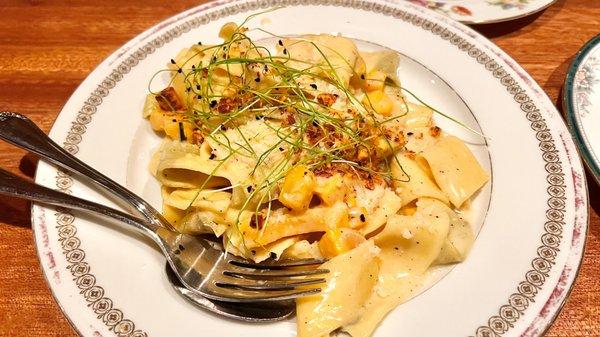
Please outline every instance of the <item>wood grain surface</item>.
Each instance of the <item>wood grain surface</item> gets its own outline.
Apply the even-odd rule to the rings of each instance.
[[[0,110],[11,110],[26,114],[48,132],[64,103],[82,80],[109,54],[130,39],[165,18],[203,2],[196,0],[175,1],[151,0],[58,1],[54,0],[0,0]],[[32,237],[29,202],[0,197],[0,336],[76,336],[48,289],[38,263]],[[561,87],[573,56],[584,43],[600,32],[600,0],[559,0],[556,4],[538,15],[511,22],[475,27],[482,33],[491,39],[521,64],[534,78],[560,108]],[[580,273],[572,292],[559,317],[549,331],[547,336],[600,336],[600,187],[588,176],[591,216],[585,256]],[[0,142],[0,167],[30,178],[35,172],[36,159],[13,147]]]

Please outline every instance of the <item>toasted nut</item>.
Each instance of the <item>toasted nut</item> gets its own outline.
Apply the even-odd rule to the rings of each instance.
[[[325,106],[328,107],[332,106],[335,102],[337,100],[338,96],[330,93],[322,93],[317,96],[317,100],[319,103],[320,104]]]
[[[441,128],[438,127],[438,126],[434,126],[429,129],[429,134],[433,137],[438,137],[441,133]]]

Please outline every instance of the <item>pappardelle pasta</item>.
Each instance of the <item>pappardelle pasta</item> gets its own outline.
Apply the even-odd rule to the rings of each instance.
[[[272,43],[259,44],[253,41],[244,25],[228,23],[219,31],[223,42],[213,45],[196,44],[182,50],[168,63],[170,82],[165,89],[148,94],[143,110],[153,129],[166,137],[152,159],[150,170],[162,186],[164,216],[181,232],[220,236],[228,252],[258,262],[268,259],[326,258],[322,268],[330,269],[322,293],[297,300],[297,324],[299,337],[324,337],[341,330],[355,337],[369,337],[387,313],[409,297],[417,289],[427,269],[434,265],[461,262],[467,256],[474,239],[471,227],[460,215],[474,195],[490,178],[463,141],[442,131],[434,122],[432,108],[416,103],[403,89],[397,74],[399,56],[392,51],[362,52],[349,38],[324,34],[282,38],[274,36]]]

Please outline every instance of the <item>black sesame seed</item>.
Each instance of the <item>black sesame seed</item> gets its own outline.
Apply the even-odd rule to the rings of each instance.
[[[309,85],[311,86],[310,87],[314,89],[315,90],[317,90],[317,85],[313,83]]]
[[[259,77],[255,78],[254,82],[255,81],[256,82],[260,82],[260,78]]]
[[[177,71],[178,73],[182,73],[182,69],[180,67]]]
[[[278,44],[281,46],[283,46],[283,41],[282,40],[278,40]]]
[[[363,74],[361,74],[360,77],[363,81],[365,79],[365,75]]]
[[[286,55],[287,55],[287,49],[283,49],[283,54]]]
[[[173,59],[170,60],[171,64],[176,64],[175,60]]]
[[[247,188],[247,192],[250,193],[252,192],[253,188],[252,186],[248,186]]]
[[[411,136],[415,133],[411,132],[408,132],[407,135],[409,136]]]
[[[211,156],[210,154],[209,159],[211,159],[211,160],[215,158],[217,156],[213,153],[211,153]]]
[[[216,100],[212,100],[210,103],[210,107],[213,108],[217,105],[217,101]]]
[[[360,220],[361,222],[365,222],[366,220],[366,218],[364,214],[360,214]]]

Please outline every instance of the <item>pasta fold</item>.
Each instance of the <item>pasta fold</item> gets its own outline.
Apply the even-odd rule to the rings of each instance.
[[[344,326],[342,329],[354,337],[366,337],[370,336],[381,320],[396,306],[410,297],[420,287],[422,275],[435,260],[439,254],[449,230],[449,219],[444,204],[434,199],[422,198],[417,203],[417,212],[412,216],[398,215],[388,220],[385,229],[373,238],[376,244],[380,249],[381,266],[377,283],[365,305],[365,311],[358,321]]]
[[[400,197],[402,207],[419,198],[426,197],[435,198],[445,203],[449,203],[448,197],[442,192],[436,184],[428,167],[421,165],[414,159],[409,158],[406,154],[397,154],[390,167],[395,186]]]
[[[446,136],[437,141],[434,145],[425,149],[421,155],[427,162],[435,180],[440,189],[446,194],[453,205],[458,208],[477,191],[489,180],[489,176],[483,169],[466,145],[459,138],[452,136]]]
[[[327,336],[333,331],[356,320],[363,310],[364,303],[369,297],[377,280],[379,266],[377,254],[379,250],[371,241],[367,241],[356,248],[344,254],[338,256],[324,263],[321,268],[331,271],[325,277],[327,281],[321,293],[313,296],[298,298],[296,307],[297,319],[298,337],[318,337]]]

